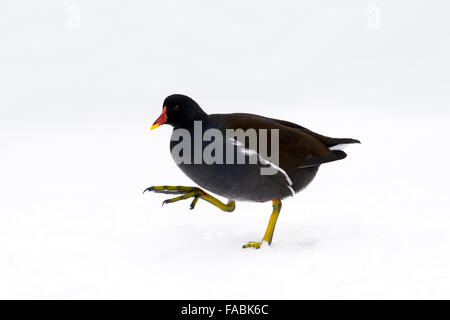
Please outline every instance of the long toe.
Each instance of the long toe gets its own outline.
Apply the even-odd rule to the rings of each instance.
[[[178,186],[170,186],[164,185],[162,186],[152,186],[144,190],[144,194],[147,191],[152,191],[156,193],[171,194],[186,194],[195,191],[199,190],[200,189],[196,187]]]
[[[258,242],[254,241],[250,241],[246,244],[243,245],[243,248],[251,248],[260,249],[260,248],[265,246],[268,245],[268,242],[263,240],[263,241]]]

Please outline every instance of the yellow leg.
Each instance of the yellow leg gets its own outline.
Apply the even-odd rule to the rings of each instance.
[[[266,231],[261,242],[250,241],[248,244],[243,245],[243,248],[247,248],[251,247],[259,249],[264,242],[265,242],[269,245],[271,244],[275,227],[281,208],[282,204],[281,205],[281,200],[277,199],[273,199],[275,200],[272,200],[273,206],[273,211],[270,218]]]
[[[144,190],[144,192],[148,191],[152,191],[156,193],[173,194],[181,194],[183,195],[174,198],[168,199],[163,202],[163,205],[167,203],[171,203],[187,199],[192,197],[194,198],[190,206],[190,209],[194,209],[195,206],[200,198],[212,204],[222,210],[228,212],[232,212],[235,208],[235,201],[230,201],[226,204],[225,204],[216,198],[208,194],[201,189],[196,187],[178,186],[153,186]]]

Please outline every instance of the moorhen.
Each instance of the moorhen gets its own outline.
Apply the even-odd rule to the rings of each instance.
[[[153,186],[143,190],[167,194],[175,194],[180,196],[163,201],[163,205],[185,199],[194,198],[189,209],[193,209],[200,198],[209,202],[224,211],[231,212],[235,207],[235,201],[272,202],[273,210],[267,229],[261,241],[251,241],[242,247],[260,248],[262,244],[271,244],[275,226],[281,207],[281,200],[294,195],[308,185],[314,178],[321,164],[346,158],[346,153],[339,149],[341,145],[359,143],[357,139],[343,138],[333,138],[321,135],[294,123],[246,113],[222,114],[208,114],[190,97],[179,94],[169,95],[164,101],[162,114],[152,125],[151,130],[165,123],[173,126],[170,148],[172,156],[181,170],[198,185],[204,189],[229,199],[228,203],[224,203],[197,187],[177,186]],[[259,145],[251,142],[251,134],[258,132]],[[263,174],[263,168],[272,170]],[[268,150],[264,154],[263,149]]]

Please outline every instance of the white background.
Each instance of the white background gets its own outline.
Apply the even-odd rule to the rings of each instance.
[[[0,0],[0,298],[245,298],[249,299],[312,298],[450,298],[450,228],[448,190],[450,153],[447,145],[450,101],[450,26],[448,1],[255,1],[64,1]],[[193,212],[188,210],[190,200],[160,207],[165,195],[140,194],[145,187],[162,184],[192,184],[173,163],[168,147],[171,128],[164,126],[150,133],[149,127],[160,113],[163,99],[174,92],[192,96],[209,113],[250,112],[293,121],[325,135],[358,138],[363,143],[347,148],[348,159],[322,166],[315,181],[304,192],[284,202],[271,248],[241,250],[241,244],[262,238],[271,210],[271,204],[238,203],[234,213],[223,213],[201,200]]]

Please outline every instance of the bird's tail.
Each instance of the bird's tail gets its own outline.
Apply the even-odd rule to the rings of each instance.
[[[361,142],[358,140],[350,138],[334,138],[332,142],[333,143],[328,144],[329,149],[332,150],[341,150],[346,147],[346,145],[350,144],[354,144],[356,143],[360,144]]]

